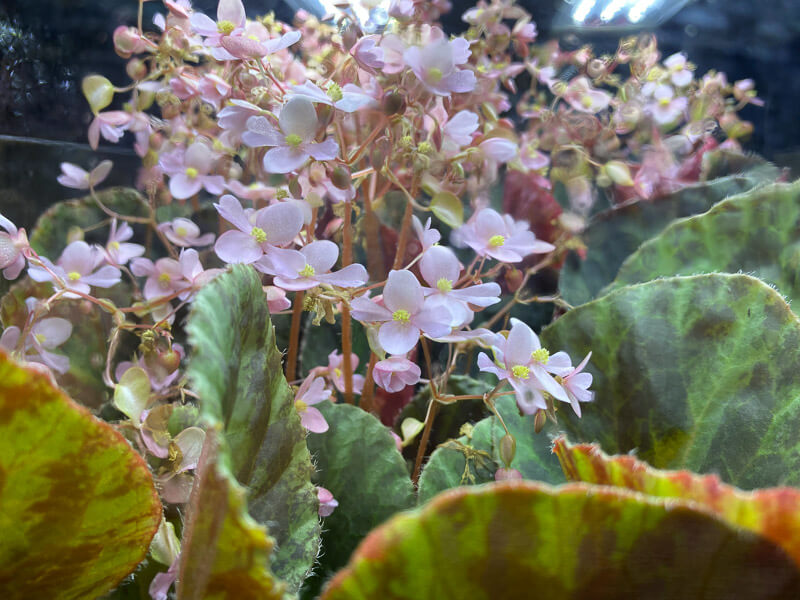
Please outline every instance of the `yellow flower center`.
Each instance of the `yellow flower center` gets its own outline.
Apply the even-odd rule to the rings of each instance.
[[[443,72],[439,69],[434,67],[427,70],[427,76],[430,82],[434,83],[438,83],[442,80],[443,76]]]
[[[290,147],[296,148],[302,143],[303,139],[297,134],[290,134],[285,137],[286,142]]]
[[[489,240],[489,245],[492,247],[499,247],[505,245],[505,237],[499,234],[492,236]]]
[[[109,243],[109,248],[113,250],[119,250],[120,248],[120,243],[116,241],[113,241]]]
[[[177,235],[182,237],[186,236],[188,232],[186,228],[184,227],[179,227],[174,231],[178,234]]]
[[[528,379],[529,375],[529,368],[523,365],[516,365],[511,370],[513,376],[519,379]]]
[[[217,23],[219,33],[225,35],[229,35],[235,28],[235,24],[228,20],[222,20]]]
[[[430,154],[433,150],[434,149],[431,143],[427,141],[422,141],[418,146],[418,152],[419,152],[423,154]]]
[[[441,278],[437,281],[436,286],[440,292],[446,293],[451,291],[453,286],[452,281],[446,278]]]
[[[299,274],[304,277],[310,277],[315,275],[315,270],[312,266],[307,264],[300,272],[299,270]]]
[[[158,279],[160,283],[164,285],[168,284],[171,280],[171,278],[169,274],[165,272],[159,275]]]
[[[392,317],[394,321],[397,321],[403,323],[408,323],[410,319],[410,314],[407,310],[399,309],[393,313]]]
[[[259,243],[263,243],[267,241],[267,236],[264,230],[258,227],[254,227],[251,231],[251,236]]]
[[[332,82],[329,86],[327,90],[327,95],[333,102],[337,102],[343,98],[343,93],[340,86],[336,83]]]
[[[341,369],[337,368],[334,368],[334,374],[337,378],[342,376],[342,372]]]
[[[531,357],[533,360],[543,364],[547,363],[549,359],[549,351],[545,348],[540,348],[532,352]]]
[[[593,102],[591,97],[587,95],[586,95],[581,98],[581,103],[585,108],[589,108],[592,106]]]
[[[296,400],[295,403],[295,407],[298,413],[302,413],[306,411],[308,407],[308,406],[304,401],[300,400]]]
[[[665,107],[669,105],[670,103],[670,98],[665,98],[667,97],[659,99],[659,104],[663,107]]]
[[[68,276],[69,280],[73,281],[77,281],[81,278],[81,274],[80,273],[76,271],[71,271],[73,272],[69,272],[67,276]]]
[[[187,167],[185,171],[186,175],[190,178],[193,179],[197,177],[199,173],[197,169],[193,167]]]
[[[34,335],[35,339],[39,344],[43,344],[46,340],[46,336],[43,334],[39,333]]]

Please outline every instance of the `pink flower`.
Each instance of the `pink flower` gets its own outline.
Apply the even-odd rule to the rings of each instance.
[[[572,370],[570,358],[565,352],[559,352],[551,356],[548,351],[542,347],[536,334],[524,323],[516,319],[511,319],[512,326],[507,338],[498,333],[492,346],[495,358],[494,362],[483,352],[478,357],[478,365],[481,371],[493,373],[500,379],[506,379],[515,390],[517,403],[521,411],[526,414],[532,414],[538,410],[547,408],[542,392],[547,392],[556,399],[566,402],[570,401],[565,390],[554,378],[551,373],[561,376]]]
[[[419,366],[409,360],[404,356],[393,356],[389,358],[375,363],[373,370],[373,379],[377,385],[388,392],[393,393],[401,391],[407,386],[416,384],[420,380],[421,371]]]
[[[553,245],[537,239],[525,222],[515,220],[508,214],[501,216],[497,211],[490,208],[484,208],[473,215],[455,234],[454,241],[459,245],[466,245],[473,249],[479,256],[487,256],[502,262],[512,263],[521,261],[527,255],[551,252],[555,249]]]
[[[146,258],[136,258],[131,263],[131,270],[134,275],[147,278],[144,287],[143,294],[146,301],[171,295],[179,291],[190,287],[183,274],[182,266],[179,261],[169,258],[161,258],[154,263]]]
[[[206,47],[214,49],[219,48],[223,37],[241,33],[246,23],[246,15],[244,6],[240,0],[219,0],[217,8],[217,22],[202,13],[196,12],[191,15],[190,20],[193,31],[206,38],[205,43]],[[212,52],[217,60],[231,60],[235,58],[223,50],[219,54]]]
[[[682,96],[674,97],[674,91],[670,86],[662,84],[656,87],[653,93],[654,101],[645,106],[645,111],[652,116],[654,121],[660,125],[668,125],[674,123],[680,119],[684,113],[688,105],[688,99]]]
[[[316,111],[311,101],[303,96],[295,96],[288,100],[279,113],[279,129],[273,126],[266,117],[256,116],[249,118],[247,122],[248,131],[241,136],[245,145],[252,147],[268,146],[272,147],[265,155],[263,161],[263,169],[269,173],[288,173],[299,168],[311,157],[318,161],[333,160],[338,155],[339,149],[338,144],[330,137],[321,142],[314,141],[319,125]]]
[[[307,290],[323,284],[346,288],[357,287],[364,284],[368,278],[366,270],[361,264],[351,264],[334,273],[329,272],[338,259],[339,249],[336,244],[327,240],[317,240],[290,254],[286,251],[278,256],[265,255],[256,266],[265,273],[275,275],[274,284],[286,290],[293,291]],[[280,263],[276,266],[276,261]]]
[[[235,147],[239,144],[242,135],[247,129],[247,121],[250,117],[260,115],[264,112],[259,107],[244,100],[238,99],[231,99],[228,104],[217,113],[217,123],[224,131],[220,138],[221,142],[230,147]]]
[[[18,229],[11,221],[0,214],[0,226],[8,233],[0,232],[0,268],[3,272],[3,276],[8,280],[12,280],[17,278],[25,266],[25,262],[24,250],[30,247],[29,245],[26,233],[24,229]]]
[[[448,97],[453,93],[464,93],[473,91],[476,86],[476,76],[471,70],[456,68],[468,62],[471,53],[468,40],[460,37],[449,41],[443,34],[423,47],[413,46],[405,50],[403,54],[403,59],[426,89],[435,95]]]
[[[187,300],[193,297],[195,293],[205,286],[208,282],[219,274],[223,272],[223,269],[209,269],[205,270],[201,265],[197,251],[193,249],[183,249],[179,257],[179,262],[182,276],[188,285],[191,286],[191,290],[187,290],[179,294],[178,298],[181,300]]]
[[[329,426],[321,412],[312,406],[327,399],[331,396],[331,391],[325,389],[325,383],[322,378],[309,375],[303,382],[297,392],[295,399],[295,408],[299,414],[302,426],[309,431],[315,433],[322,433],[328,430]]]
[[[275,286],[264,286],[264,290],[267,298],[269,313],[274,314],[281,311],[289,309],[291,306],[291,302],[287,299],[285,291]]]
[[[346,84],[341,88],[335,83],[330,84],[326,93],[315,84],[308,80],[301,84],[292,86],[292,97],[302,97],[314,102],[329,105],[347,113],[352,113],[368,106],[377,104],[374,98],[359,87],[351,83]]]
[[[60,164],[62,174],[57,177],[57,181],[63,186],[78,189],[88,189],[96,186],[104,180],[108,175],[113,165],[112,161],[106,160],[102,162],[90,172],[88,172],[74,164],[66,162]]]
[[[126,242],[131,239],[134,233],[133,230],[128,223],[124,222],[118,227],[118,223],[116,219],[112,219],[111,228],[108,241],[105,247],[106,258],[109,263],[115,266],[119,266],[127,264],[133,258],[138,257],[144,254],[145,248],[138,244]]]
[[[668,69],[672,83],[677,87],[687,87],[693,80],[693,72],[688,68],[686,56],[682,53],[676,53],[664,60],[664,66]]]
[[[571,107],[580,112],[594,114],[606,109],[609,105],[612,97],[609,93],[593,88],[586,77],[578,77],[569,82],[563,97],[565,101],[569,103]]]
[[[166,238],[175,245],[181,247],[197,246],[196,247],[211,245],[214,241],[215,235],[211,233],[200,235],[200,230],[198,226],[189,219],[181,218],[176,218],[170,222],[159,224],[158,229],[163,232]]]
[[[65,249],[55,265],[42,256],[41,260],[64,284],[64,289],[86,294],[90,294],[90,286],[109,288],[121,281],[121,274],[118,268],[108,265],[100,267],[105,258],[104,254],[97,246],[89,246],[85,241],[76,241],[69,244]],[[35,281],[40,282],[54,280],[52,274],[40,266],[33,266],[28,269],[29,276]],[[64,294],[64,298],[79,298],[77,294],[68,292]]]
[[[344,393],[345,391],[345,381],[343,371],[343,357],[338,351],[334,350],[328,356],[329,363],[327,369],[329,377],[338,391]],[[362,394],[364,379],[363,375],[352,374],[353,391],[358,394]],[[351,368],[354,372],[359,363],[359,358],[355,353],[351,353]]]
[[[423,289],[429,305],[434,308],[439,307],[451,315],[450,327],[461,327],[467,325],[472,319],[474,314],[467,304],[471,304],[482,307],[487,307],[500,301],[499,296],[501,292],[500,286],[494,282],[469,286],[461,289],[454,289],[458,280],[462,268],[455,254],[448,248],[436,245],[430,248],[424,253],[420,263],[420,273],[430,287]]]
[[[97,114],[89,126],[87,134],[91,149],[95,150],[98,148],[100,136],[113,143],[117,143],[131,123],[132,119],[131,115],[124,111],[108,111]]]
[[[495,481],[518,480],[523,479],[522,475],[520,471],[516,469],[506,468],[499,468],[495,473]]]
[[[384,51],[378,44],[381,38],[376,35],[368,35],[360,38],[350,50],[350,53],[361,68],[373,74],[384,67]]]
[[[744,79],[734,83],[732,90],[733,95],[735,99],[746,104],[752,104],[759,107],[764,106],[764,101],[757,97],[754,85],[754,81],[751,79]]]
[[[165,174],[170,175],[169,190],[173,197],[180,200],[189,198],[204,189],[211,194],[218,195],[225,190],[225,179],[221,175],[209,175],[217,156],[204,142],[193,142],[186,150],[178,148],[161,156],[159,163]]]
[[[70,362],[68,357],[50,352],[49,351],[63,344],[70,337],[72,330],[72,324],[64,318],[46,318],[38,321],[32,326],[22,349],[24,361],[42,363],[57,373],[66,373],[69,369]],[[12,352],[18,348],[21,331],[17,326],[10,326],[4,330],[0,339],[0,347]]]
[[[437,338],[448,334],[451,329],[448,319],[444,322],[434,309],[425,303],[424,292],[416,277],[408,270],[392,270],[389,275],[383,294],[383,306],[363,297],[358,297],[351,302],[352,316],[359,321],[381,323],[378,334],[378,339],[383,348],[390,354],[405,354],[415,346],[422,332],[432,338]]]
[[[278,246],[289,244],[299,233],[303,224],[302,210],[294,203],[285,202],[266,207],[257,211],[246,212],[236,198],[226,194],[215,207],[220,215],[238,229],[224,232],[218,239],[214,248],[220,259],[227,263],[238,263],[251,264],[262,258],[265,254],[288,255],[291,261],[293,251],[281,250]],[[277,267],[282,265],[279,261],[270,266]],[[291,269],[286,270],[291,277]]]
[[[592,402],[595,393],[588,390],[592,383],[593,377],[591,373],[582,372],[589,360],[592,353],[590,352],[579,365],[562,377],[562,384],[566,392],[572,407],[577,416],[581,418],[580,402]]]
[[[440,241],[441,235],[439,231],[431,228],[431,218],[429,217],[424,226],[415,214],[412,218],[412,226],[422,246],[423,252]]]
[[[319,503],[319,508],[318,513],[320,517],[326,517],[331,515],[334,510],[338,505],[338,501],[335,500],[331,492],[325,488],[321,487],[317,487],[317,492]]]
[[[457,151],[463,147],[472,143],[472,136],[479,127],[479,119],[477,114],[463,109],[447,120],[442,129],[445,139],[445,147],[449,142],[453,149]]]

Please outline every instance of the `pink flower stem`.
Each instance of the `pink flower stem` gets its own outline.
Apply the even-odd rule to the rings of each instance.
[[[432,426],[439,409],[438,391],[433,379],[432,363],[426,338],[422,338],[421,341],[428,371],[429,383],[431,391],[431,396],[425,420],[424,427],[417,452],[412,479],[415,485],[417,484],[423,459],[426,453]]]
[[[296,371],[299,342],[300,327],[302,318],[304,291],[297,291],[294,300],[289,340],[288,352],[286,366],[286,379],[290,381],[294,380]]]
[[[353,380],[352,359],[351,355],[352,351],[352,337],[350,309],[346,302],[342,306],[341,324],[342,326],[342,340],[343,362],[342,361],[345,390],[345,401],[349,404],[353,404]],[[350,200],[345,201],[343,233],[342,268],[346,267],[352,263],[352,249],[351,204]]]
[[[393,269],[400,269],[405,255],[406,247],[412,222],[413,210],[413,204],[409,201],[406,205],[405,211],[398,240],[398,244],[393,264]]]

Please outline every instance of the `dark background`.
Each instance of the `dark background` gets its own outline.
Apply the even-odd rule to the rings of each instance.
[[[56,184],[60,161],[67,160],[88,168],[105,158],[112,158],[116,164],[110,183],[131,185],[138,161],[128,144],[101,145],[101,152],[92,152],[86,143],[86,130],[92,116],[80,92],[80,81],[87,73],[101,73],[117,84],[125,84],[124,61],[114,53],[111,34],[119,24],[135,25],[137,4],[135,0],[0,0],[0,211],[20,225],[29,227],[45,206],[76,194]],[[797,172],[800,165],[800,57],[800,0],[695,0],[655,30],[663,55],[685,51],[700,73],[712,68],[725,72],[731,80],[753,77],[760,97],[766,101],[765,108],[746,107],[744,116],[756,126],[747,148]],[[244,0],[250,16],[274,11],[279,19],[290,20],[298,6],[314,11],[316,0]],[[530,0],[519,2],[531,12],[543,40],[552,36],[551,23],[563,0]],[[455,0],[453,13],[445,18],[445,28],[454,33],[465,29],[459,15],[473,3]],[[583,40],[594,43],[601,49],[615,49],[617,34],[583,35]],[[161,1],[145,2],[145,24],[150,24],[153,12],[165,12]],[[195,0],[194,7],[214,17],[217,0]]]

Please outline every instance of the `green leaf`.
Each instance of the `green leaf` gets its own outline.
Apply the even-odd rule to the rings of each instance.
[[[659,235],[644,244],[624,262],[614,282],[605,291],[666,276],[722,272],[744,272],[755,276],[775,286],[792,300],[800,302],[800,211],[800,183],[768,186],[722,201],[704,214],[674,222]]]
[[[325,402],[317,406],[328,421],[330,428],[323,434],[310,434],[307,441],[317,466],[316,483],[330,491],[339,504],[330,516],[325,518],[321,557],[315,573],[316,582],[309,581],[310,586],[317,585],[344,565],[358,544],[369,531],[399,511],[409,508],[414,505],[414,489],[405,463],[388,428],[384,426],[372,415],[352,405]]]
[[[462,201],[453,192],[443,191],[433,196],[430,205],[431,210],[438,219],[447,225],[453,228],[460,227],[464,221],[464,210]]]
[[[449,491],[415,512],[400,514],[371,533],[357,550],[347,568],[340,572],[327,588],[321,600],[412,600],[509,599],[552,600],[642,598],[679,598],[688,600],[716,598],[779,599],[800,596],[800,573],[786,554],[774,544],[748,531],[738,530],[688,501],[655,499],[625,490],[576,483],[558,488],[527,482],[506,482],[499,484]]]
[[[476,424],[470,439],[463,435],[456,443],[446,442],[433,452],[420,477],[419,502],[424,503],[440,492],[450,488],[471,483],[482,483],[493,481],[496,470],[503,465],[500,454],[500,442],[506,432],[493,414]],[[510,468],[519,470],[523,478],[555,484],[565,481],[557,459],[552,454],[550,436],[544,431],[537,434],[534,430],[534,419],[532,415],[520,416],[513,396],[503,396],[496,399],[496,407],[516,441],[516,453]]]
[[[303,428],[294,406],[294,396],[285,379],[260,279],[251,267],[238,265],[217,277],[198,294],[187,327],[193,350],[187,374],[200,398],[201,413],[208,423],[222,423],[222,436],[230,450],[230,468],[239,483],[249,488],[248,501],[250,512],[259,523],[267,523],[278,547],[273,560],[273,571],[295,591],[307,575],[317,554],[320,532],[316,491],[311,481],[313,470]]]
[[[81,85],[82,92],[87,100],[93,113],[96,114],[112,103],[114,94],[114,85],[106,78],[99,75],[90,75],[83,78]]]
[[[683,468],[702,473],[717,472],[724,481],[746,488],[800,483],[800,386],[796,371],[800,356],[800,323],[779,294],[759,280],[748,276],[719,274],[665,279],[624,288],[570,311],[542,332],[541,342],[552,350],[564,350],[576,360],[592,350],[588,371],[594,375],[595,402],[586,406],[581,420],[567,410],[559,411],[559,424],[576,441],[599,441],[606,452],[624,453],[635,449],[639,457],[658,468]]]
[[[237,600],[248,598],[263,600],[279,600],[283,597],[285,585],[277,580],[268,567],[270,554],[275,544],[265,528],[254,521],[247,512],[246,489],[239,485],[227,465],[224,443],[216,437],[220,434],[212,428],[208,433],[201,457],[196,481],[192,493],[180,559],[177,596],[179,600]]]
[[[36,370],[21,367],[0,350],[0,507],[0,596],[6,600],[95,598],[112,589],[143,560],[161,519],[161,505],[150,473],[144,461],[112,427],[96,419],[53,386],[49,377]]]
[[[109,217],[99,208],[90,195],[83,198],[56,203],[40,216],[30,234],[30,242],[35,251],[55,262],[67,244],[68,233],[72,228],[85,229],[92,229],[100,223],[109,221]],[[97,197],[105,206],[122,215],[142,217],[147,215],[147,204],[143,197],[133,188],[108,188],[97,193]],[[106,245],[108,229],[104,228],[87,235],[87,241]]]
[[[800,490],[786,487],[762,489],[754,492],[744,492],[732,486],[723,484],[716,475],[701,476],[687,471],[659,471],[630,455],[608,456],[595,444],[572,445],[562,436],[555,441],[554,451],[558,456],[565,474],[570,480],[628,489],[658,498],[675,498],[698,503],[730,524],[749,530],[768,539],[785,550],[800,567],[800,513],[796,510],[800,503]]]
[[[561,270],[559,288],[563,298],[569,303],[576,306],[589,301],[596,296],[601,289],[613,280],[624,260],[644,242],[658,234],[674,219],[704,212],[717,202],[729,196],[746,191],[765,180],[761,170],[750,174],[722,178],[706,183],[689,186],[673,194],[650,201],[640,201],[618,207],[595,215],[581,236],[587,247],[586,259],[581,259],[575,251],[569,254]]]

